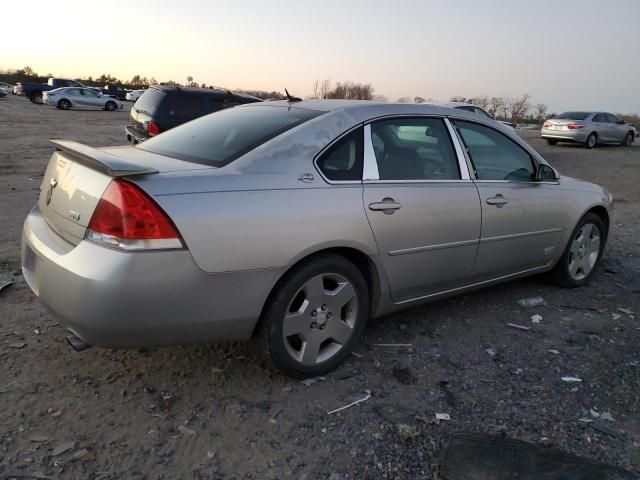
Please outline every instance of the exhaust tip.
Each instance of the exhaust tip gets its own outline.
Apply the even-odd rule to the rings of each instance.
[[[66,336],[66,340],[75,351],[78,352],[85,350],[91,347],[92,346],[88,344],[75,335],[71,334],[71,335]]]

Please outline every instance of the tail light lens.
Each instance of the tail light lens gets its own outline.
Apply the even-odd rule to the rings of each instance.
[[[85,238],[92,241],[123,250],[140,250],[184,248],[176,227],[163,210],[149,196],[133,183],[122,179],[116,179],[109,184],[98,203],[89,223]]]
[[[584,127],[584,125],[576,124],[569,124],[568,123],[567,128],[571,130],[580,129]]]
[[[551,125],[551,123],[549,122],[544,122],[543,127],[545,128],[549,128]]]
[[[149,121],[147,125],[147,132],[149,136],[154,136],[160,133],[160,130],[158,124],[152,121]]]

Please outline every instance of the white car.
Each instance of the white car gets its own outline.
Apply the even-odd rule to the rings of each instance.
[[[2,90],[8,95],[12,94],[14,86],[4,82],[0,82],[0,89]]]
[[[105,95],[89,88],[71,87],[60,88],[43,92],[42,100],[43,104],[54,106],[60,109],[67,110],[71,108],[92,109],[98,108],[111,111],[123,108],[123,103],[114,97]]]
[[[493,119],[497,121],[502,124],[515,133],[515,128],[516,124],[504,121],[497,120],[490,114],[482,108],[476,105],[468,103],[460,102],[446,102],[444,103],[439,103],[439,105],[457,109],[464,110],[486,117]]]
[[[137,89],[139,90],[134,90],[126,93],[126,100],[135,102],[146,90],[147,89]]]

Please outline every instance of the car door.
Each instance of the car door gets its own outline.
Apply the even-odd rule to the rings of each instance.
[[[99,96],[95,91],[88,89],[82,89],[81,91],[83,95],[83,102],[87,108],[104,108],[105,100],[103,96]]]
[[[474,267],[474,277],[492,278],[547,266],[561,253],[565,202],[557,181],[541,182],[534,180],[536,163],[531,154],[514,140],[490,126],[469,121],[455,120],[454,124],[462,140],[472,166],[480,198],[482,211],[482,229],[477,258]]]
[[[610,137],[612,142],[622,142],[627,134],[629,130],[626,124],[620,123],[620,119],[616,116],[612,114],[608,113],[605,114],[607,118],[610,131]]]
[[[478,246],[481,223],[481,211],[477,189],[472,181],[458,145],[457,150],[450,134],[451,128],[446,119],[434,117],[393,117],[373,122],[365,127],[365,160],[363,188],[363,205],[379,249],[394,302],[399,302],[455,288],[467,282],[471,273]]]

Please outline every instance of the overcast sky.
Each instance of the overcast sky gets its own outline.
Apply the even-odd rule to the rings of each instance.
[[[166,80],[184,81],[189,74],[197,81],[235,88],[289,91],[303,97],[311,93],[315,79],[349,80],[372,83],[376,92],[394,100],[404,95],[447,100],[454,95],[514,96],[529,92],[533,102],[547,103],[552,111],[576,109],[600,109],[625,113],[640,112],[640,0],[481,0],[292,0],[288,1],[244,0],[226,1],[156,0],[76,2],[29,0],[30,9],[40,15],[29,15],[18,2],[3,13],[3,44],[0,51],[0,68],[18,68],[29,65],[41,74],[51,73],[76,77],[108,73],[127,79],[136,74]]]

